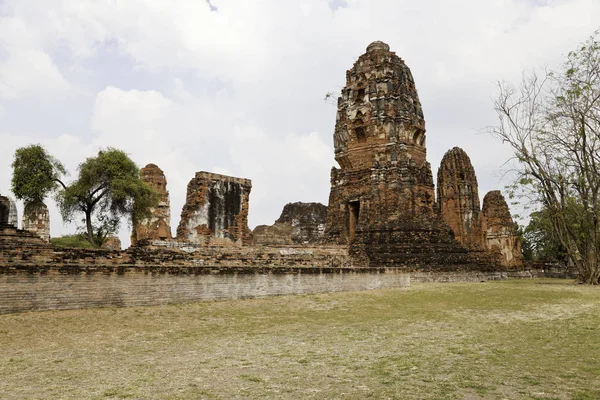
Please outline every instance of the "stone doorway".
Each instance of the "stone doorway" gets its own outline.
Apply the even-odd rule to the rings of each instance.
[[[348,204],[348,225],[349,241],[351,242],[354,238],[356,232],[356,228],[358,224],[359,215],[360,211],[360,201],[349,201]]]

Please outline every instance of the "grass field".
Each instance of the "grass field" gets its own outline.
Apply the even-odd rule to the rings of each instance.
[[[478,283],[415,284],[406,289],[308,295],[140,308],[81,310],[0,315],[0,399],[102,399],[106,398],[159,399],[384,399],[600,399],[600,289],[558,280],[527,280]]]

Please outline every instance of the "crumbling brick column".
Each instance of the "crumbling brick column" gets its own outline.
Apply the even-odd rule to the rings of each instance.
[[[134,221],[130,244],[134,245],[141,240],[165,240],[172,239],[171,228],[170,224],[171,216],[169,194],[167,190],[167,181],[163,171],[156,164],[149,164],[140,170],[141,179],[156,190],[160,196],[158,206],[151,209],[151,217],[140,221]]]
[[[27,213],[24,213],[23,218],[23,229],[31,232],[42,238],[43,242],[50,243],[50,224],[49,211],[46,205],[43,204],[37,208],[32,216],[28,216]]]
[[[483,225],[485,237],[485,245],[487,249],[501,255],[502,266],[509,267],[522,265],[521,244],[516,225],[513,221],[507,203],[499,190],[487,192],[484,198],[482,211],[483,217]]]
[[[441,162],[437,177],[437,204],[440,215],[453,230],[456,239],[462,244],[470,248],[483,248],[483,240],[482,221],[477,178],[469,157],[465,151],[457,146],[445,153]]]
[[[187,189],[186,202],[182,209],[181,218],[177,231],[177,240],[209,244],[220,244],[224,245],[233,244],[239,245],[250,242],[251,235],[248,226],[249,195],[251,190],[251,181],[248,179],[231,177],[202,171],[196,173],[195,177],[189,182]]]

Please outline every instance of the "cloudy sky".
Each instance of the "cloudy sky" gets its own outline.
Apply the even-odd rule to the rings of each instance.
[[[299,201],[328,203],[329,171],[334,164],[332,140],[336,109],[323,99],[327,92],[338,92],[345,83],[345,73],[370,42],[382,39],[408,64],[414,75],[426,119],[428,155],[435,175],[444,152],[456,145],[468,151],[477,173],[481,198],[489,190],[504,188],[498,172],[511,153],[481,130],[496,121],[492,103],[497,80],[519,81],[522,70],[545,66],[554,67],[600,26],[600,0],[214,0],[0,0],[0,194],[9,193],[12,157],[16,148],[38,142],[65,164],[74,179],[78,164],[105,146],[125,150],[140,167],[153,162],[165,171],[171,198],[173,232],[178,224],[187,184],[196,171],[209,171],[253,179],[250,201],[250,225],[272,224],[285,203]],[[54,205],[50,204],[52,236],[73,232],[75,225],[64,226]],[[128,244],[126,225],[119,236]]]

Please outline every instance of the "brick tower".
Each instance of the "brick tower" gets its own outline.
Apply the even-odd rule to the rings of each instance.
[[[325,237],[332,242],[349,245],[356,264],[377,267],[400,265],[429,267],[441,265],[470,263],[466,249],[458,244],[451,229],[434,211],[434,186],[430,164],[426,161],[426,146],[425,123],[421,106],[410,69],[385,43],[378,41],[371,43],[346,74],[346,85],[339,98],[334,136],[335,158],[340,167],[331,169],[331,187]]]

